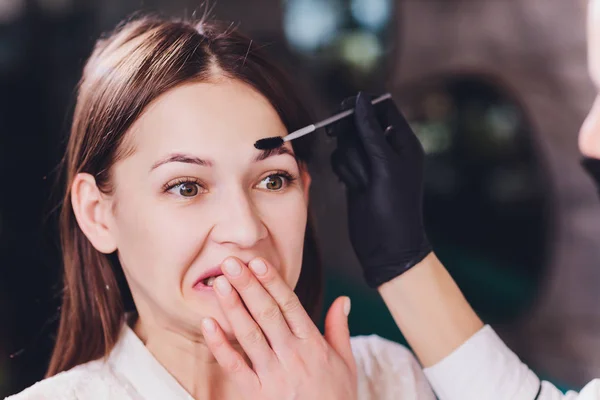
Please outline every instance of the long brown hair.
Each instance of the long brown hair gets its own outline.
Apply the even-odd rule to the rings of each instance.
[[[149,103],[165,92],[183,83],[205,81],[220,77],[240,80],[250,85],[268,99],[289,131],[310,124],[309,114],[295,95],[289,79],[268,60],[253,41],[232,29],[230,25],[213,22],[172,20],[154,16],[139,16],[120,25],[111,34],[100,38],[86,64],[79,84],[72,126],[63,165],[66,184],[60,218],[60,228],[64,270],[64,287],[58,333],[47,376],[51,376],[83,363],[105,356],[111,351],[118,338],[130,292],[123,280],[118,257],[102,254],[93,247],[77,224],[70,199],[72,179],[81,172],[93,175],[100,191],[111,193],[111,165],[128,155],[122,144],[127,131]],[[307,311],[316,319],[320,308],[322,278],[320,263],[310,220],[306,230],[301,274],[295,290]],[[309,161],[311,134],[294,142],[294,150],[300,162]]]

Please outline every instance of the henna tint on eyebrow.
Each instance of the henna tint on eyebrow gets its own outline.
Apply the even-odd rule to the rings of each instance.
[[[279,155],[286,154],[296,158],[292,151],[289,148],[282,146],[279,147],[271,149],[266,149],[260,150],[260,153],[255,157],[254,162],[256,162],[264,160],[269,157]]]

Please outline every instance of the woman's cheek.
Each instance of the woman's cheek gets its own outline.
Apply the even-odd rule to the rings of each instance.
[[[202,216],[190,207],[182,207],[178,205],[163,203],[157,203],[150,207],[141,207],[131,209],[126,221],[122,224],[124,228],[121,236],[124,243],[121,249],[128,267],[152,280],[170,281],[169,275],[175,279],[194,260],[202,243],[202,230],[204,226],[201,222]],[[165,269],[171,272],[166,274]]]
[[[198,204],[191,204],[188,206],[167,208],[157,213],[156,217],[158,221],[154,224],[153,230],[156,235],[153,241],[153,246],[161,254],[157,254],[158,259],[169,258],[163,262],[170,262],[172,266],[178,269],[185,268],[194,261],[205,242],[210,226],[209,213],[206,212],[205,208]]]
[[[582,154],[589,157],[600,159],[600,96],[596,98],[596,99],[589,113],[581,127],[579,135],[579,147]]]
[[[291,193],[287,193],[279,195],[271,194],[273,198],[268,200],[262,201],[260,207],[263,221],[268,229],[279,256],[283,271],[281,271],[286,281],[292,288],[296,285],[300,272],[302,261],[303,246],[307,220],[307,207],[302,190],[298,190]]]

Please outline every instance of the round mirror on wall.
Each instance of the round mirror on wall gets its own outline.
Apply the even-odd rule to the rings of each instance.
[[[549,200],[549,187],[541,158],[534,146],[532,129],[526,111],[508,89],[486,76],[464,74],[433,78],[407,91],[403,97],[402,108],[427,152],[425,192],[424,200],[427,229],[435,248],[473,305],[491,321],[505,320],[518,315],[533,297],[544,270],[548,236],[550,231]]]

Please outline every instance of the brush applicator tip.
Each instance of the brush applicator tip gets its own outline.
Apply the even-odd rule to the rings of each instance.
[[[269,137],[271,138],[267,138],[261,139],[255,142],[254,145],[255,148],[261,150],[271,150],[279,147],[283,145],[284,141],[282,137]]]

